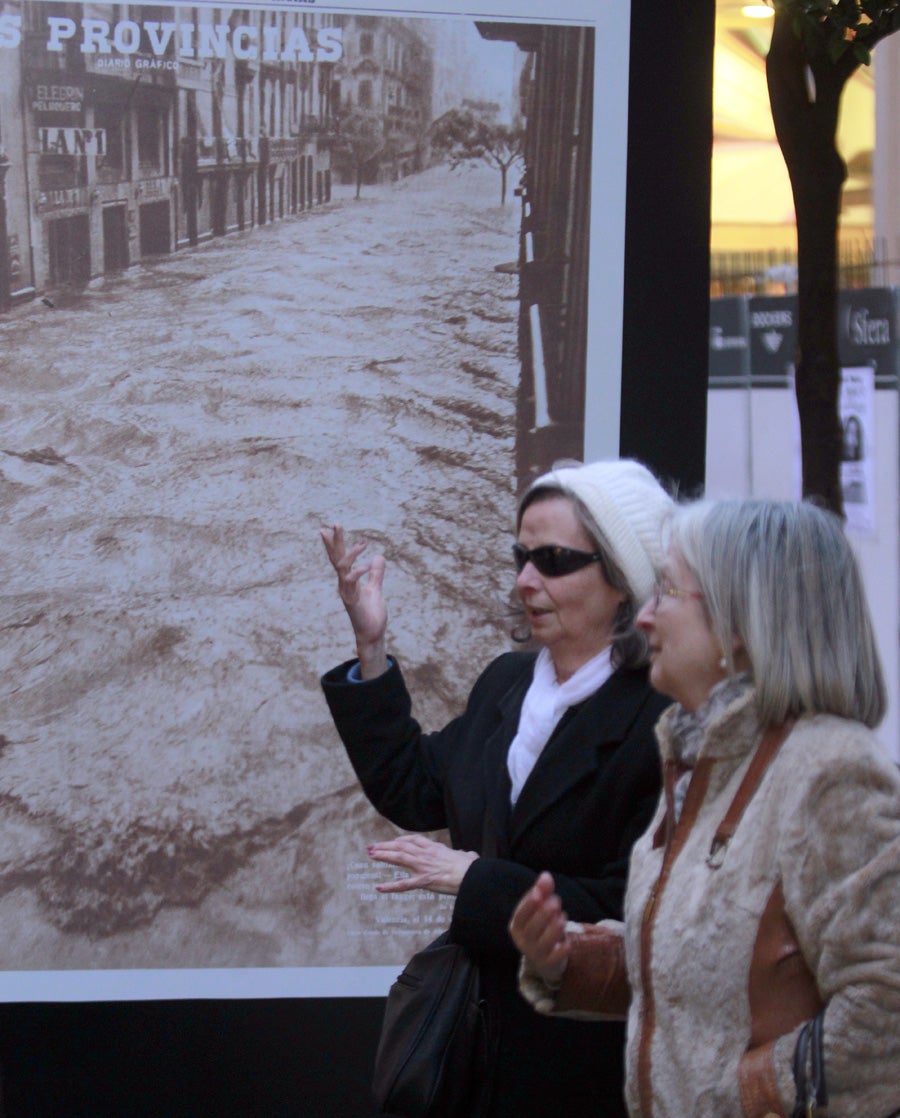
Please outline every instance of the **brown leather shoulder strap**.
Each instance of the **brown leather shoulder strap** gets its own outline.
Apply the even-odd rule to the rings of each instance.
[[[769,766],[795,723],[795,719],[789,719],[780,725],[766,730],[753,756],[742,781],[725,815],[718,826],[707,857],[707,864],[714,868],[721,865],[727,846],[734,834],[747,806],[758,788]]]

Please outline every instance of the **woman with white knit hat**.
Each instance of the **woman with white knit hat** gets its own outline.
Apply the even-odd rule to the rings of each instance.
[[[507,652],[490,664],[477,680],[464,712],[442,730],[425,734],[411,715],[411,703],[399,666],[386,652],[387,612],[382,592],[384,557],[358,563],[366,543],[348,545],[341,526],[321,531],[356,638],[358,658],[327,672],[322,683],[335,723],[367,796],[379,812],[409,833],[449,829],[451,846],[414,833],[370,846],[371,858],[407,871],[408,876],[379,887],[384,893],[423,889],[455,896],[449,938],[466,946],[479,966],[488,1022],[488,1067],[477,1083],[478,1101],[468,1104],[465,1118],[532,1118],[580,1106],[599,1118],[620,1118],[626,1114],[622,1095],[624,1038],[621,1024],[544,1019],[533,1013],[517,992],[517,956],[507,929],[517,899],[549,867],[573,920],[620,919],[630,848],[653,814],[660,790],[660,766],[652,728],[666,703],[648,685],[646,640],[633,624],[639,608],[652,593],[660,562],[663,524],[673,503],[649,471],[637,462],[624,460],[560,466],[534,481],[519,504],[513,556],[518,573],[516,588],[530,635],[540,651]]]

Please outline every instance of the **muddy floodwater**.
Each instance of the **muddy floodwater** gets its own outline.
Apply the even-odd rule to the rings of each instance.
[[[0,470],[2,593],[0,639],[0,969],[230,967],[394,963],[447,912],[431,898],[377,898],[365,843],[394,831],[367,806],[329,720],[318,682],[321,672],[353,653],[351,634],[317,533],[337,519],[387,555],[390,646],[406,670],[420,720],[434,728],[458,711],[479,669],[509,644],[504,606],[511,588],[517,279],[494,268],[516,257],[517,203],[499,206],[499,177],[486,168],[457,174],[440,167],[392,186],[366,187],[358,201],[347,191],[317,210],[144,264],[78,292],[55,293],[1,318]]]

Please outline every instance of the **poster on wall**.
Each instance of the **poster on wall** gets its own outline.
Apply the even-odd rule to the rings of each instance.
[[[585,410],[607,395],[616,416],[619,384],[587,379],[587,368],[620,369],[629,5],[618,0],[562,0],[552,8],[509,0],[473,5],[274,3],[221,7],[0,0],[0,173],[6,177],[0,245],[0,339],[5,363],[0,429],[2,604],[0,616],[0,1000],[382,995],[405,959],[447,925],[450,900],[427,894],[378,894],[389,871],[366,858],[366,845],[397,832],[367,805],[328,716],[318,677],[355,651],[318,528],[337,523],[386,557],[390,649],[403,664],[421,724],[437,728],[458,712],[480,668],[510,645],[513,523],[517,491],[553,458],[582,456]],[[592,432],[591,452],[616,453],[617,430]],[[590,174],[602,106],[603,175]],[[598,26],[617,51],[594,51]]]
[[[875,375],[872,366],[842,368],[839,402],[839,413],[842,430],[842,446],[840,475],[847,530],[851,535],[862,537],[874,537],[876,532],[875,483],[874,471],[875,451]]]

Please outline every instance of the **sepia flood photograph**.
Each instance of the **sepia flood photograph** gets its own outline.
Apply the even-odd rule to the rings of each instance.
[[[335,523],[387,560],[388,650],[402,663],[421,725],[437,729],[459,712],[480,669],[510,645],[516,495],[555,459],[583,457],[595,44],[593,27],[443,15],[410,17],[281,4],[241,8],[0,0],[0,216],[7,247],[0,268],[0,563],[0,970],[8,972],[395,966],[447,925],[450,898],[375,892],[391,871],[368,860],[366,845],[397,832],[367,804],[328,715],[319,676],[354,653],[353,638],[318,531]]]

